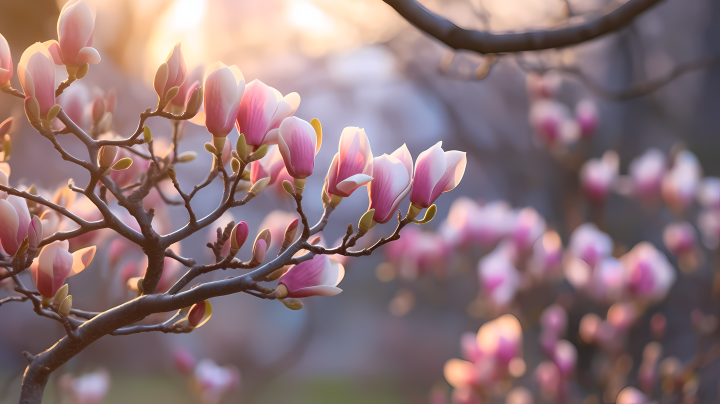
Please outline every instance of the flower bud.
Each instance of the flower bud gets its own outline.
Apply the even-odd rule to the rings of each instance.
[[[92,104],[91,111],[91,116],[93,125],[98,125],[102,119],[105,114],[106,110],[105,102],[104,98],[100,96],[96,96]]]
[[[359,222],[358,226],[360,233],[367,233],[376,223],[373,218],[375,211],[374,209],[370,209],[364,213]]]
[[[67,317],[70,313],[70,311],[72,307],[72,295],[68,295],[62,302],[59,307],[58,310],[58,314],[62,317]]]
[[[197,153],[193,151],[190,151],[182,153],[178,156],[177,162],[180,163],[184,163],[193,161],[197,156]]]
[[[101,146],[98,153],[98,162],[101,172],[112,166],[117,154],[118,150],[117,146],[108,145],[104,146]]]
[[[239,250],[243,245],[247,239],[249,232],[249,228],[246,222],[242,221],[235,226],[232,231],[230,240],[231,242],[231,249],[235,251]]]
[[[280,299],[279,301],[285,305],[288,308],[292,310],[299,310],[303,308],[303,304],[300,300],[289,298],[291,299]]]
[[[69,291],[69,287],[67,284],[63,284],[63,285],[57,292],[53,298],[52,302],[60,307],[59,306],[64,300],[68,295]]]
[[[131,167],[133,163],[132,159],[128,157],[126,157],[119,160],[113,165],[112,170],[117,171],[119,171],[127,169]]]
[[[284,237],[284,241],[287,242],[292,242],[294,239],[296,235],[298,229],[299,219],[297,218],[290,223],[286,229]]]
[[[8,134],[12,126],[13,120],[12,116],[8,118],[0,124],[0,137],[4,137],[7,133]]]
[[[262,263],[264,259],[268,245],[263,239],[256,239],[255,243],[253,247],[253,256],[252,261],[255,263]]]
[[[243,161],[247,161],[248,153],[248,147],[246,142],[245,135],[241,133],[236,144],[236,149],[239,159]]]
[[[188,314],[187,320],[191,328],[198,328],[205,324],[210,318],[212,314],[212,307],[208,300],[193,305]]]
[[[261,179],[254,183],[248,192],[253,195],[257,195],[269,184],[270,178],[268,177],[269,178],[265,178]]]
[[[29,247],[37,248],[42,240],[43,236],[42,224],[40,220],[37,216],[33,216],[31,221],[28,227],[28,233]]]
[[[181,44],[177,43],[164,62],[158,69],[155,76],[154,84],[154,88],[159,97],[160,103],[165,105],[177,95],[181,85],[185,82],[187,74],[186,64],[182,54]]]

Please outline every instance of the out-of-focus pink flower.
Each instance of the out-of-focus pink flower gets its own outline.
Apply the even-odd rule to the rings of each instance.
[[[511,238],[517,248],[521,251],[526,251],[530,250],[536,241],[542,236],[546,229],[546,223],[543,217],[532,207],[526,207],[517,212],[515,220],[511,234]]]
[[[432,388],[428,398],[428,404],[449,404],[447,391],[444,387],[437,386],[437,385]]]
[[[236,389],[240,382],[240,375],[236,368],[218,366],[215,362],[210,359],[203,359],[196,365],[193,376],[200,390],[202,404],[217,404],[226,396],[235,389]]]
[[[558,233],[554,231],[546,231],[542,237],[538,238],[533,247],[532,263],[531,270],[537,275],[541,277],[554,273],[560,266],[562,259],[562,254],[563,250],[562,241]]]
[[[11,53],[9,47],[8,43],[4,36],[0,35],[0,87],[5,86],[13,75],[14,70]]]
[[[661,187],[663,199],[668,206],[678,211],[681,211],[688,207],[695,197],[702,172],[700,165],[695,155],[685,150],[678,153],[672,168],[663,178]]]
[[[561,375],[560,371],[555,363],[548,361],[546,361],[539,364],[535,372],[535,379],[541,390],[546,396],[556,398],[559,393],[561,382]]]
[[[169,90],[178,86],[178,94],[181,86],[185,83],[187,76],[187,68],[182,53],[181,43],[177,43],[171,51],[163,64],[157,70],[154,81],[154,88],[161,101],[165,100]]]
[[[630,302],[618,302],[620,303],[615,303],[608,309],[607,318],[607,323],[619,331],[627,331],[636,321],[639,315],[638,311],[634,303]]]
[[[592,284],[592,292],[595,297],[601,301],[610,302],[615,301],[621,298],[625,290],[627,281],[625,277],[626,270],[620,261],[615,258],[610,257],[602,260],[594,267],[591,284]]]
[[[244,133],[247,144],[255,149],[263,144],[276,144],[278,133],[280,125],[284,119],[293,115],[297,110],[300,104],[300,96],[295,92],[289,94],[284,97],[275,89],[258,80],[253,80],[246,86],[246,90],[242,98],[237,115],[236,124],[239,133]]]
[[[629,173],[633,181],[635,193],[642,197],[646,198],[654,196],[659,192],[663,177],[666,171],[666,157],[660,150],[653,148],[647,150],[644,154],[634,159],[630,164],[629,169]]]
[[[566,310],[560,305],[555,304],[546,308],[542,313],[540,319],[540,323],[544,331],[548,331],[557,336],[562,336],[565,334],[567,326],[568,318]]]
[[[57,101],[71,120],[81,127],[87,127],[89,116],[87,112],[87,108],[90,103],[91,95],[87,87],[81,82],[76,82],[65,90],[58,98]]]
[[[445,152],[442,148],[442,142],[438,142],[429,149],[423,152],[418,156],[415,167],[415,172],[410,200],[417,208],[426,208],[432,205],[441,194],[452,190],[458,185],[464,174],[467,162],[466,152],[454,151]]]
[[[580,181],[584,192],[586,196],[591,202],[598,203],[604,202],[611,190],[618,175],[619,163],[619,158],[616,152],[611,150],[606,152],[601,159],[589,159],[583,166],[580,171]]]
[[[250,178],[253,185],[259,180],[265,178],[270,178],[268,185],[274,184],[277,180],[280,173],[285,166],[283,160],[283,159],[278,147],[271,146],[268,150],[266,155],[262,159],[254,161],[250,164]]]
[[[239,106],[245,87],[245,80],[239,68],[235,65],[227,66],[221,62],[214,62],[206,71],[203,82],[204,92],[204,113],[197,115],[193,122],[203,123],[214,137],[225,137],[232,131]]]
[[[335,195],[343,197],[348,197],[358,188],[370,182],[373,178],[373,157],[369,142],[364,130],[356,127],[346,127],[341,134],[339,145],[339,150],[334,157],[327,174],[327,193],[330,195]]]
[[[171,109],[175,109],[175,112],[180,112],[184,111],[191,96],[196,89],[202,86],[203,82],[203,66],[196,66],[186,77],[186,79],[180,87],[178,93],[168,104]]]
[[[567,144],[574,142],[580,136],[580,128],[578,124],[572,117],[570,111],[565,105],[553,100],[541,100],[532,103],[529,115],[530,123],[535,133],[542,142],[547,145],[553,145],[558,143]]]
[[[73,253],[68,253],[69,244],[67,240],[63,241],[57,241],[44,247],[37,258],[33,262],[30,268],[30,272],[34,283],[39,292],[46,297],[53,297],[64,283],[67,278],[81,272],[91,263],[96,251],[96,246],[84,248]]]
[[[612,239],[606,234],[597,229],[595,225],[591,223],[585,223],[574,230],[570,237],[569,248],[570,252],[576,257],[586,262],[590,267],[594,267],[598,263],[605,258],[611,255],[613,247]]]
[[[510,303],[513,299],[519,286],[520,280],[520,276],[513,262],[512,256],[513,252],[507,252],[508,246],[499,245],[497,249],[480,260],[478,264],[478,274],[481,290],[487,293],[493,304],[502,307]]]
[[[319,149],[315,130],[310,123],[296,117],[288,117],[282,121],[279,128],[278,139],[278,146],[288,173],[295,179],[304,179],[311,175],[314,169],[315,155]]]
[[[460,389],[454,389],[451,396],[452,404],[482,404],[481,400],[477,393],[473,390],[468,388],[462,388]]]
[[[424,232],[415,227],[407,227],[402,230],[400,239],[393,243],[388,244],[385,253],[389,260],[395,264],[399,269],[400,275],[407,279],[412,279],[426,271],[432,269],[439,269],[443,268],[451,253],[451,250],[442,237],[436,233],[432,232]]]
[[[470,362],[458,359],[449,359],[444,366],[444,375],[449,384],[457,389],[466,388],[477,384],[478,373],[475,365]]]
[[[587,138],[593,135],[597,128],[599,120],[599,113],[596,105],[591,99],[583,99],[575,106],[575,114],[578,125],[579,125],[581,137]]]
[[[100,404],[104,399],[110,388],[110,375],[105,369],[100,370],[80,376],[76,378],[68,380],[67,387],[74,400],[73,402],[79,404]]]
[[[710,208],[720,208],[720,178],[716,177],[705,177],[698,186],[697,197],[698,201],[703,207]]]
[[[379,223],[386,223],[391,219],[397,210],[400,203],[410,191],[413,166],[412,158],[405,144],[389,156],[385,154],[379,157],[374,158],[372,163],[373,177],[374,178],[368,186],[368,192],[370,203],[368,210],[375,209],[373,219]]]
[[[717,248],[720,237],[720,210],[714,209],[706,209],[701,211],[697,219],[697,225],[702,237],[703,244],[709,249],[713,249]]]
[[[274,210],[265,216],[258,229],[267,229],[270,231],[271,239],[271,246],[267,247],[277,247],[281,245],[284,238],[284,234],[288,224],[290,223],[298,217],[297,213],[280,210]]]
[[[619,259],[627,271],[628,289],[631,294],[636,297],[651,302],[656,302],[662,300],[665,296],[674,282],[676,276],[673,268],[666,256],[659,251],[649,242],[641,242],[626,254]]]
[[[293,266],[283,275],[278,280],[279,285],[284,285],[287,289],[287,296],[293,298],[299,298],[311,296],[333,296],[339,294],[342,290],[336,287],[343,278],[345,273],[343,266],[332,260],[326,255],[319,254],[309,260]]]
[[[181,348],[176,348],[174,351],[174,364],[177,370],[181,373],[187,375],[192,374],[193,369],[195,366],[195,359],[193,355],[187,349]]]
[[[568,378],[574,370],[577,360],[577,349],[572,343],[566,340],[558,340],[555,346],[555,350],[553,354],[553,360],[557,367],[563,377]]]
[[[26,97],[26,109],[33,114],[37,113],[37,119],[45,119],[49,111],[55,104],[55,68],[51,54],[43,44],[39,43],[35,43],[24,51],[18,64],[18,77]]]
[[[645,395],[635,388],[629,386],[622,389],[618,395],[616,400],[616,404],[647,404],[651,401]]]
[[[61,11],[57,26],[59,43],[55,41],[49,41],[45,43],[57,65],[63,64],[69,67],[79,67],[86,64],[95,64],[99,63],[101,59],[100,55],[96,49],[92,47],[94,31],[95,31],[95,17],[93,12],[84,0],[70,1],[67,2]]]
[[[510,314],[506,314],[491,321],[487,322],[480,327],[477,336],[477,344],[483,356],[493,357],[500,364],[507,366],[511,359],[521,355],[522,349],[522,328],[517,318]]]
[[[528,93],[531,98],[551,98],[556,95],[562,83],[562,78],[556,71],[550,71],[543,74],[532,72],[528,73],[526,79],[526,85]]]
[[[472,209],[468,209],[468,236],[471,241],[477,242],[486,247],[491,247],[493,246],[512,231],[515,223],[515,214],[512,210],[511,206],[505,201],[494,201],[478,207],[474,213]]]
[[[678,256],[686,254],[690,252],[694,249],[696,240],[696,232],[694,227],[688,222],[677,222],[667,225],[663,233],[663,240],[667,248],[673,255]]]
[[[163,293],[167,292],[170,288],[178,279],[180,277],[181,267],[182,264],[172,258],[166,257],[164,260],[163,272],[157,286],[156,291],[158,293]]]
[[[533,404],[533,399],[532,395],[528,389],[521,386],[519,386],[512,389],[508,394],[506,398],[505,404]]]
[[[4,251],[10,255],[14,255],[22,242],[24,238],[28,236],[28,231],[31,224],[31,217],[25,199],[12,195],[4,199],[0,199],[0,242]]]

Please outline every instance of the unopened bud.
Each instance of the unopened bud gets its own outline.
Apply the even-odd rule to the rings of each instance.
[[[47,118],[46,116],[47,121],[51,121],[56,118],[61,109],[62,109],[60,105],[55,104],[48,112]]]
[[[271,177],[266,177],[255,182],[252,186],[248,192],[252,195],[257,195],[269,184],[270,178]]]
[[[37,189],[36,187],[33,183],[27,190],[28,193],[32,195],[37,196]],[[26,201],[29,209],[35,209],[37,206],[37,202],[27,199]]]
[[[240,249],[246,241],[249,234],[249,227],[245,221],[242,221],[235,226],[232,231],[230,240],[231,242],[231,249],[236,251]]]
[[[167,171],[169,178],[174,182],[176,182],[176,171],[174,167],[175,166],[170,166]]]
[[[217,155],[217,149],[210,143],[208,142],[204,144],[204,146],[205,150],[214,155]]]
[[[303,308],[303,304],[300,300],[290,298],[292,299],[284,299],[278,300],[282,303],[288,308],[292,310],[299,310]]]
[[[30,123],[35,125],[40,123],[40,108],[39,103],[36,98],[32,97],[26,97],[24,103],[24,107],[26,115]]]
[[[252,186],[251,182],[247,181],[240,181],[236,187],[235,190],[237,192],[241,192],[248,191],[251,187]]]
[[[121,159],[113,165],[112,170],[119,171],[124,170],[132,166],[133,162],[132,158],[126,157]]]
[[[180,163],[184,163],[193,161],[197,156],[197,153],[193,151],[186,151],[188,152],[181,153],[178,157],[177,162]]]
[[[29,237],[25,237],[22,241],[15,254],[15,256],[20,256],[26,253],[28,248],[29,248]]]
[[[205,324],[210,318],[212,314],[212,308],[211,304],[207,301],[203,301],[192,306],[188,314],[187,320],[190,327],[193,328],[198,328]]]
[[[103,171],[112,166],[117,154],[118,150],[117,146],[108,145],[104,146],[101,146],[98,153],[98,163],[101,170]]]
[[[240,163],[238,159],[234,157],[233,157],[231,161],[231,168],[233,173],[237,173],[239,171],[240,167]]]
[[[256,161],[261,159],[266,155],[268,150],[268,146],[266,145],[261,145],[256,151],[252,153],[250,161]]]
[[[149,143],[153,140],[152,138],[152,134],[150,129],[148,126],[144,126],[143,129],[143,133],[144,141],[145,143]]]
[[[283,189],[289,194],[292,195],[294,195],[295,191],[293,185],[288,180],[284,180],[282,184]]]
[[[299,219],[297,218],[290,223],[286,229],[284,239],[284,241],[288,242],[292,242],[294,239],[296,235],[298,229]]]
[[[167,91],[164,101],[165,103],[169,103],[178,93],[179,92],[179,88],[180,87],[176,86],[171,88]]]
[[[96,96],[93,102],[91,110],[91,115],[93,125],[98,125],[103,117],[106,111],[105,101],[101,96]]]
[[[72,295],[68,295],[60,304],[58,309],[58,313],[61,317],[65,317],[69,316],[72,306]]]
[[[265,257],[266,252],[268,247],[264,239],[256,239],[253,248],[253,253],[252,262],[256,264],[262,263]]]
[[[251,177],[250,176],[250,172],[246,170],[245,169],[241,175],[241,181],[250,181]]]
[[[68,284],[64,284],[57,292],[53,298],[52,302],[60,307],[59,306],[68,295],[69,291],[69,287]]]
[[[236,144],[236,151],[238,155],[240,160],[244,162],[247,162],[248,154],[248,147],[246,141],[245,134],[241,133]]]
[[[186,109],[183,115],[187,118],[189,117],[193,117],[197,114],[199,110],[202,105],[203,99],[203,87],[199,87],[194,90],[187,103]]]
[[[370,209],[364,213],[360,220],[358,225],[360,233],[367,233],[376,223],[373,217],[376,209]]]
[[[28,231],[29,247],[36,248],[38,247],[42,240],[43,235],[42,224],[41,220],[37,216],[33,216],[29,225],[28,226]]]

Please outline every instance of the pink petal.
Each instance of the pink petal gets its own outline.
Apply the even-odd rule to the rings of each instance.
[[[228,118],[232,113],[233,119],[237,112],[244,87],[244,81],[238,83],[234,71],[220,62],[217,62],[209,68],[204,81],[204,93],[205,123],[209,132],[218,137],[227,136],[232,129],[233,120],[228,128]]]
[[[53,60],[56,65],[63,65],[62,56],[60,46],[58,42],[54,40],[50,40],[43,43],[46,47],[51,55]]]
[[[93,14],[88,5],[83,1],[79,1],[71,5],[63,8],[58,23],[58,35],[60,46],[62,50],[63,59],[66,65],[76,66],[83,65],[76,60],[81,49],[91,43],[94,32],[95,23]]]
[[[312,126],[307,122],[295,117],[289,117],[284,120],[279,129],[278,145],[289,173],[295,178],[306,178],[311,175],[314,169],[315,148],[317,140],[315,132]]]
[[[410,177],[404,163],[392,156],[384,155],[374,159],[373,164],[373,170],[374,178],[368,187],[368,191],[370,202],[369,209],[375,209],[374,219],[379,223],[386,223],[393,215],[402,198],[399,198],[406,196],[410,189]]]
[[[95,48],[89,47],[83,47],[79,52],[74,62],[80,65],[89,64],[97,64],[101,61],[101,57],[99,53]]]
[[[358,188],[361,186],[365,185],[373,180],[373,178],[365,174],[356,174],[344,180],[337,184],[336,189],[341,192],[338,194],[348,196]]]
[[[14,255],[19,246],[17,239],[19,220],[17,213],[13,205],[6,200],[0,198],[0,242],[4,251],[10,255]]]
[[[453,151],[444,152],[445,154],[447,165],[445,173],[433,190],[431,203],[438,198],[440,194],[450,191],[458,185],[464,174],[467,162],[466,156],[465,152]]]
[[[278,101],[277,108],[270,121],[267,128],[268,131],[279,128],[280,125],[285,118],[293,116],[299,107],[301,100],[300,96],[295,92],[288,94],[285,97]]]
[[[2,69],[0,72],[0,84],[4,84],[12,77],[13,73],[13,64],[9,46],[5,38],[0,33],[0,69]]]
[[[348,127],[342,131],[339,148],[338,171],[337,177],[340,182],[356,174],[364,173],[368,175],[372,175],[372,170],[368,174],[366,170],[372,163],[372,154],[369,143],[365,134],[364,130],[354,127]],[[329,188],[330,194],[336,194],[335,189]]]
[[[256,147],[262,144],[268,129],[268,125],[277,108],[278,102],[272,88],[266,85],[259,80],[254,80],[246,86],[246,90],[240,103],[236,121],[238,132],[244,134],[248,145],[251,145]]]
[[[410,198],[413,203],[423,208],[429,207],[433,202],[432,196],[434,188],[442,178],[445,173],[446,167],[446,158],[441,146],[440,141],[431,148],[421,153],[418,157],[415,169],[415,175],[413,181],[413,188]]]
[[[24,238],[28,236],[27,232],[29,226],[31,222],[31,217],[25,199],[17,196],[9,196],[7,200],[13,207],[15,209],[18,219],[18,226],[16,238],[18,245],[22,242]]]

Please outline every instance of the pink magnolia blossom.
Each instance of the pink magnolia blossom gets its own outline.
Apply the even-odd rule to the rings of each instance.
[[[630,163],[629,170],[630,177],[632,178],[634,190],[637,195],[646,198],[656,195],[660,190],[663,177],[666,171],[666,159],[664,154],[658,149],[652,148],[647,150],[644,154],[636,158]]]
[[[470,389],[454,389],[451,395],[452,404],[483,404],[478,394],[474,390]]]
[[[186,349],[182,348],[176,348],[173,354],[174,360],[174,364],[177,370],[181,373],[187,375],[191,374],[195,365],[195,359],[191,352]]]
[[[0,87],[5,86],[13,75],[14,69],[11,55],[9,46],[7,41],[4,36],[0,35]]]
[[[504,201],[495,201],[482,205],[466,197],[460,197],[452,203],[447,219],[440,225],[440,232],[448,243],[454,246],[472,243],[478,243],[484,247],[493,247],[503,238],[511,232],[515,220],[515,216],[510,205]]]
[[[570,237],[569,248],[570,252],[576,257],[584,261],[591,267],[593,267],[612,253],[613,245],[612,239],[606,234],[601,231],[592,223],[585,223],[574,230]]]
[[[288,292],[287,296],[291,298],[299,298],[311,296],[333,296],[339,294],[342,290],[336,287],[343,278],[345,273],[343,266],[332,260],[326,255],[319,254],[309,260],[293,266],[283,275],[278,280],[279,284],[286,287]]]
[[[649,404],[650,400],[641,392],[633,387],[629,386],[622,389],[619,393],[616,400],[615,399],[616,404]]]
[[[527,251],[531,249],[536,241],[543,235],[546,229],[546,223],[543,217],[532,207],[526,207],[517,212],[513,227],[511,231],[511,239],[517,248],[521,251]]]
[[[598,203],[604,202],[611,190],[618,175],[619,163],[619,158],[616,152],[612,151],[608,151],[603,155],[602,159],[591,159],[586,162],[581,169],[580,174],[580,181],[584,192],[586,196],[591,202]]]
[[[214,137],[225,137],[232,131],[239,106],[245,87],[245,80],[239,68],[235,65],[227,66],[221,62],[215,62],[206,71],[203,82],[204,92],[204,112],[197,115],[193,122],[202,123]]]
[[[268,150],[266,155],[262,159],[254,161],[250,164],[250,178],[253,185],[259,180],[265,178],[270,178],[268,185],[274,184],[278,179],[279,174],[285,166],[279,148],[275,146],[271,146]]]
[[[406,146],[407,145],[403,145],[389,156],[386,153],[379,157],[374,158],[372,163],[374,180],[368,185],[368,192],[370,203],[368,210],[375,209],[373,220],[379,223],[386,223],[391,219],[397,210],[400,203],[410,191],[413,165],[412,158]]]
[[[87,64],[96,64],[100,62],[101,58],[97,50],[92,47],[95,25],[95,17],[93,12],[84,0],[72,0],[67,2],[61,11],[57,26],[59,43],[55,41],[48,41],[46,44],[56,64],[71,67],[78,67]]]
[[[187,76],[187,68],[182,53],[181,43],[177,43],[162,65],[158,69],[154,81],[154,88],[161,101],[166,99],[166,96],[169,90],[178,86],[178,95],[180,87],[185,83]],[[176,95],[173,99],[178,96]]]
[[[700,165],[695,155],[687,151],[681,151],[676,157],[672,169],[663,177],[661,190],[663,198],[670,207],[676,210],[680,211],[688,207],[695,197],[702,172]]]
[[[238,132],[244,134],[248,145],[256,148],[263,144],[276,144],[280,125],[284,119],[294,115],[300,104],[300,96],[294,92],[283,97],[280,92],[258,80],[253,80],[246,87],[237,115],[236,123]]]
[[[196,89],[202,86],[203,82],[203,70],[202,66],[196,66],[190,73],[186,75],[186,79],[179,88],[179,90],[177,94],[168,104],[170,108],[175,108],[179,112],[184,111],[191,96]]]
[[[223,367],[219,366],[213,361],[209,359],[203,359],[196,365],[193,376],[200,390],[201,398],[201,403],[214,404],[218,403],[238,386],[240,382],[240,373],[233,367]]]
[[[669,262],[666,256],[659,251],[649,242],[641,242],[634,247],[630,251],[620,258],[620,260],[626,270],[626,278],[628,282],[628,290],[631,295],[640,299],[652,302],[656,302],[663,299],[674,282],[676,277],[675,270]]]
[[[279,247],[282,243],[287,225],[299,217],[296,212],[290,212],[282,210],[274,210],[267,214],[260,224],[259,229],[268,229],[270,232],[271,246],[267,247]]]
[[[571,376],[573,371],[574,371],[577,360],[577,349],[572,343],[566,340],[558,340],[555,346],[555,349],[553,353],[553,360],[557,367],[563,377],[567,378]]]
[[[564,335],[567,329],[568,317],[566,310],[560,305],[555,304],[546,308],[541,314],[540,321],[543,331],[547,331],[558,337]]]
[[[441,146],[443,142],[439,142],[419,155],[416,162],[412,190],[410,197],[411,202],[417,207],[422,208],[429,208],[441,194],[452,190],[458,185],[464,174],[467,162],[466,153],[458,151],[452,151],[444,152]]]
[[[547,145],[566,144],[576,141],[580,134],[580,128],[577,122],[572,118],[570,110],[563,104],[553,100],[541,100],[532,103],[530,108],[529,117],[530,123],[536,135],[542,143]]]
[[[667,225],[663,233],[663,240],[667,248],[673,255],[678,256],[692,252],[695,246],[696,238],[696,232],[694,227],[688,222],[678,222]]]
[[[531,98],[551,98],[556,95],[562,83],[562,78],[556,71],[550,71],[544,74],[533,72],[527,73],[526,82],[527,92]]]
[[[57,99],[58,104],[60,105],[71,120],[81,127],[86,127],[89,123],[88,105],[90,105],[91,95],[87,87],[81,82],[75,82],[72,86],[68,87]]]
[[[372,181],[373,177],[373,157],[369,141],[364,130],[356,127],[346,127],[341,134],[338,153],[334,156],[327,175],[327,193],[330,195],[337,195],[343,197],[348,197],[358,188]]]
[[[386,257],[397,267],[401,276],[407,279],[412,279],[432,269],[440,270],[444,268],[452,252],[450,248],[441,236],[434,232],[423,232],[417,227],[407,227],[402,230],[400,239],[393,243],[388,244],[385,250]]]
[[[29,105],[36,105],[37,107],[38,119],[45,119],[50,109],[56,104],[55,99],[55,68],[51,54],[43,44],[39,43],[35,43],[24,51],[18,64],[18,77],[26,97],[26,108],[36,108]]]
[[[609,257],[602,260],[596,265],[593,271],[591,281],[592,293],[596,299],[606,302],[611,302],[616,301],[622,297],[627,285],[626,270],[622,263],[616,258]]]
[[[32,226],[31,217],[25,199],[12,195],[4,199],[0,199],[0,242],[4,251],[10,255],[14,255],[22,242],[24,238],[28,236],[29,227]]]
[[[512,247],[507,245],[500,245],[496,250],[486,256],[479,261],[477,270],[481,289],[487,294],[494,305],[501,307],[507,306],[514,298],[520,283],[520,276],[514,264],[513,260],[514,252]]]
[[[82,404],[101,404],[109,391],[110,387],[110,375],[106,370],[102,369],[94,372],[85,374],[76,378],[72,378],[66,379],[65,386],[73,400],[73,403]]]
[[[304,179],[311,175],[314,169],[315,155],[319,149],[315,129],[308,122],[296,117],[288,117],[282,121],[279,128],[278,141],[278,146],[288,173],[295,179]]]
[[[546,276],[555,273],[559,269],[562,259],[563,248],[561,239],[558,233],[554,231],[546,231],[543,236],[537,239],[533,247],[531,266],[530,268],[536,276],[542,279]]]
[[[522,328],[517,318],[510,314],[505,314],[491,321],[487,322],[481,326],[477,334],[477,343],[483,357],[492,357],[500,364],[506,367],[510,360],[521,355],[522,349]]]
[[[593,135],[597,128],[599,120],[599,113],[596,104],[590,99],[581,100],[576,106],[575,111],[576,119],[580,129],[581,138],[587,138]]]
[[[66,278],[77,274],[83,271],[92,261],[97,248],[93,246],[81,249],[71,254],[67,251],[69,247],[68,240],[63,241],[56,241],[44,247],[38,256],[33,262],[30,268],[32,279],[39,292],[46,297],[53,297],[65,282]]]
[[[207,235],[207,242],[214,244],[217,240],[217,227],[221,228],[223,232],[226,227],[230,222],[234,222],[235,220],[234,216],[229,212],[225,212],[221,217],[214,222],[213,226],[209,226],[210,228]],[[229,238],[222,247],[221,252],[222,256],[227,256],[229,254],[231,246],[231,241]],[[211,249],[206,249],[209,258],[214,260],[215,258],[214,253]]]
[[[696,224],[702,236],[703,245],[710,249],[714,249],[718,246],[720,238],[720,210],[716,209],[704,209],[699,213]]]
[[[703,206],[707,208],[720,208],[720,178],[716,177],[706,177],[700,182],[697,192],[697,201]]]
[[[544,361],[539,364],[535,371],[534,377],[541,390],[545,396],[555,398],[560,394],[561,384],[561,374],[556,364],[550,361]]]

